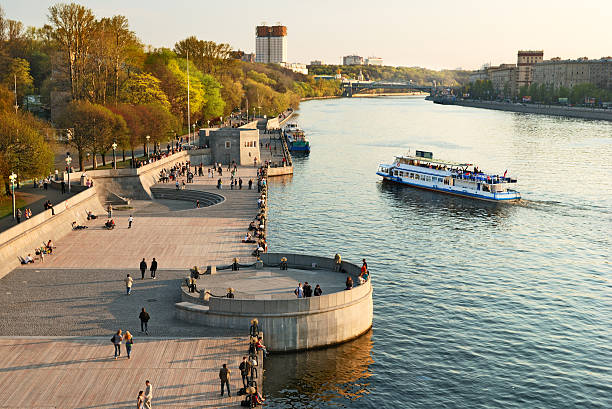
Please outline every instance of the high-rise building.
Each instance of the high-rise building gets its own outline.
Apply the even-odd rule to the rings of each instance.
[[[528,51],[520,50],[517,55],[517,65],[518,69],[517,74],[517,90],[524,86],[529,86],[533,81],[533,67],[534,65],[543,61],[543,50],[532,51]]]
[[[343,65],[363,65],[364,63],[364,58],[360,56],[356,55],[349,55],[343,57]]]
[[[263,25],[256,28],[256,51],[255,62],[262,63],[285,63],[288,61],[287,56],[287,27],[279,25],[275,26],[267,26]]]
[[[381,66],[383,65],[383,61],[382,58],[378,57],[369,57],[365,60],[365,64],[368,65],[376,65]]]
[[[323,65],[321,60],[315,60],[311,61],[310,65],[317,66]]]

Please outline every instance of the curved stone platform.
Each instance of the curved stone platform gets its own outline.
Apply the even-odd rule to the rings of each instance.
[[[176,317],[182,320],[205,326],[238,329],[248,329],[251,319],[258,318],[261,328],[266,334],[266,346],[271,351],[292,351],[324,347],[348,341],[361,335],[371,328],[373,311],[371,281],[358,285],[351,290],[344,290],[345,275],[350,275],[357,284],[360,267],[343,261],[341,273],[333,271],[334,261],[330,258],[279,253],[262,254],[265,269],[234,272],[219,272],[215,275],[202,276],[197,285],[202,288],[215,288],[210,286],[215,280],[229,287],[241,282],[245,287],[237,289],[237,297],[233,299],[212,297],[205,303],[183,301],[176,304]],[[290,293],[299,281],[309,281],[313,286],[324,279],[328,282],[322,286],[325,295],[298,299]],[[278,266],[282,257],[288,258],[289,271],[280,270]],[[296,280],[296,274],[307,279]]]
[[[153,187],[151,190],[152,197],[156,199],[177,200],[194,202],[199,199],[200,203],[200,207],[204,207],[211,206],[222,202],[226,199],[221,195],[201,190],[186,189],[182,190],[176,190],[175,188]]]

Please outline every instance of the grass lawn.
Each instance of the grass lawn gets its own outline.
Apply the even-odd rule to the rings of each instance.
[[[0,218],[10,215],[12,215],[12,196],[8,196],[0,199]],[[22,207],[28,204],[28,202],[18,196],[16,198],[16,208]]]

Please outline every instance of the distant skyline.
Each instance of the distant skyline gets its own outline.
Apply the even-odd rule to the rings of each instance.
[[[538,0],[505,2],[496,2],[476,0],[421,2],[390,0],[383,2],[314,0],[299,2],[263,0],[206,1],[116,0],[86,0],[74,2],[91,8],[98,18],[120,14],[127,17],[131,28],[144,44],[154,47],[173,47],[176,42],[193,35],[200,39],[228,43],[233,47],[248,52],[255,51],[255,27],[261,23],[274,24],[278,22],[288,27],[288,61],[308,63],[313,60],[320,60],[327,64],[341,64],[342,56],[355,53],[364,57],[373,56],[381,57],[385,65],[418,66],[434,69],[453,68],[476,69],[483,64],[515,63],[518,49],[544,50],[544,58],[576,58],[586,56],[592,59],[612,55],[612,34],[609,29],[612,18],[612,2],[605,0],[592,0],[587,2]],[[41,26],[47,23],[48,7],[59,2],[47,0],[4,0],[1,4],[7,18],[21,21],[27,26]]]

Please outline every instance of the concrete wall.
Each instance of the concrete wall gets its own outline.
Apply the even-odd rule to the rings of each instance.
[[[211,132],[209,138],[212,157],[212,161],[227,164],[233,161],[244,166],[252,165],[255,158],[260,160],[259,139],[259,131],[256,129],[242,128],[224,128]],[[245,146],[245,142],[254,142],[253,147]]]
[[[285,166],[283,167],[268,167],[267,174],[268,177],[291,175],[293,174],[293,166]]]
[[[516,104],[482,101],[458,101],[453,104],[456,105],[470,107],[490,109],[515,112],[539,114],[588,119],[612,121],[612,110],[596,109],[577,107],[552,106],[535,104]]]
[[[50,210],[35,216],[16,225],[0,234],[0,278],[7,274],[15,268],[20,267],[19,256],[23,257],[30,253],[34,256],[34,249],[45,243],[50,239],[56,241],[72,231],[71,224],[74,220],[81,224],[86,224],[86,210],[90,210],[95,214],[103,214],[104,210],[97,196],[96,187],[85,190],[58,204],[54,208],[56,216],[52,216]],[[61,252],[61,249],[55,250]]]
[[[243,329],[248,328],[251,318],[258,318],[261,327],[266,334],[266,345],[270,351],[291,351],[323,347],[347,341],[357,337],[369,330],[372,324],[373,309],[371,280],[348,291],[342,291],[317,297],[286,300],[247,300],[220,298],[211,298],[207,307],[186,302],[177,304],[176,316],[180,319],[207,326]],[[267,253],[261,258],[266,263],[276,264],[283,256],[288,258],[288,266],[305,266],[312,267],[313,262],[319,267],[333,268],[333,259],[300,255]],[[359,274],[359,267],[343,261],[342,268],[355,277]],[[329,274],[339,274],[330,271]]]

